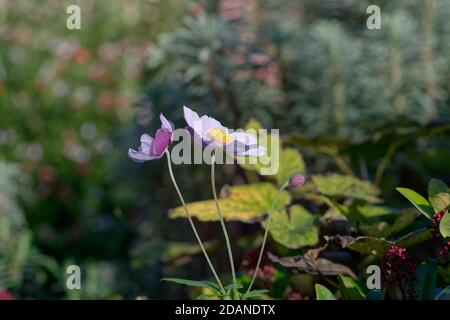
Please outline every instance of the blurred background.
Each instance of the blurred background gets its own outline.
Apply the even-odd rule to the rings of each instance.
[[[152,134],[160,125],[158,117],[161,112],[178,126],[183,126],[182,105],[189,105],[201,114],[211,114],[230,128],[245,127],[250,120],[256,120],[265,128],[279,128],[285,142],[301,152],[309,174],[333,172],[351,173],[378,186],[385,202],[398,203],[402,200],[393,187],[403,185],[424,193],[428,180],[433,176],[449,182],[450,136],[450,1],[416,0],[389,1],[337,0],[223,0],[199,1],[177,0],[84,0],[70,1],[50,0],[28,1],[0,0],[0,295],[4,297],[46,299],[86,299],[185,298],[191,294],[183,288],[160,282],[164,276],[189,277],[199,279],[211,277],[186,220],[168,218],[168,209],[180,206],[163,160],[139,165],[127,159],[127,149],[137,147],[140,135],[145,132]],[[175,173],[187,202],[211,198],[209,168],[202,165],[174,167]],[[198,223],[201,235],[207,241],[216,266],[222,274],[230,272],[220,230],[216,223]],[[245,183],[252,178],[239,167],[218,168],[217,185]],[[79,264],[83,273],[83,291],[67,290],[65,267],[71,264]],[[236,221],[228,223],[233,240],[262,233],[260,226]],[[381,6],[381,30],[366,29],[367,7],[372,4]],[[68,30],[66,9],[72,3],[81,7],[81,30]],[[236,241],[236,262],[239,267],[257,246],[245,241]]]

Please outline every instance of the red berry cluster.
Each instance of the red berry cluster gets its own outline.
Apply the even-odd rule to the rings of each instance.
[[[397,247],[399,246],[392,245],[384,254],[381,259],[381,279],[384,288],[391,288],[398,287],[402,294],[403,299],[413,299],[416,294],[413,284],[416,278],[415,274],[416,270],[416,267],[412,260],[410,255],[405,248]]]
[[[445,241],[441,235],[439,229],[440,222],[443,216],[448,212],[449,208],[447,206],[447,208],[440,211],[434,214],[432,220],[432,227],[434,232],[433,235],[436,238],[440,239],[443,244],[442,248],[439,252],[440,255],[446,255],[449,253],[450,245],[450,241]]]

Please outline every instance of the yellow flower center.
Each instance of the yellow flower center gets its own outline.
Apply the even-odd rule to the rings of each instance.
[[[232,135],[228,134],[223,130],[218,128],[211,128],[213,129],[209,129],[208,132],[209,136],[214,142],[222,144],[228,144],[232,142],[233,142],[234,139]]]

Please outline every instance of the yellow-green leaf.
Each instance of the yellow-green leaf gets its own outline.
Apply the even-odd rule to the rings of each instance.
[[[287,182],[290,176],[294,174],[300,174],[305,172],[305,165],[302,157],[300,153],[296,149],[290,148],[283,148],[280,153],[280,161],[279,170],[276,176],[277,182],[279,186],[280,186]]]
[[[428,185],[428,194],[429,200],[435,211],[438,212],[447,208],[450,204],[450,189],[443,181],[436,179],[431,179]]]
[[[276,174],[278,173],[280,165],[280,153],[281,149],[279,136],[273,134],[269,135],[260,134],[258,137],[258,143],[266,148],[266,155],[255,158],[257,157],[237,157],[238,162],[241,167],[247,170],[255,171],[259,174],[267,176],[272,176],[276,179]]]
[[[285,210],[278,210],[273,212],[271,224],[269,230],[274,240],[280,243],[288,248],[295,249],[316,244],[318,241],[318,230],[315,224],[315,217],[304,208],[298,205],[290,207],[289,215]],[[265,221],[261,224],[266,228],[267,221]]]
[[[324,195],[335,198],[350,198],[364,200],[372,203],[381,202],[378,197],[379,191],[377,187],[368,181],[363,181],[355,177],[351,176],[336,174],[331,174],[326,176],[316,175],[311,177],[319,192]]]
[[[431,204],[435,211],[436,212],[438,212],[444,210],[450,206],[450,194],[448,193],[438,193],[430,198],[430,200]]]
[[[319,300],[336,300],[336,298],[332,292],[327,288],[324,286],[320,284],[315,284],[316,299]]]
[[[242,221],[242,222],[253,223],[270,210],[272,202],[278,190],[270,183],[256,183],[258,184],[242,185],[229,187],[227,197],[219,199],[220,206],[225,220]],[[214,200],[196,201],[186,205],[191,216],[195,217],[202,221],[218,221],[218,216]],[[284,191],[280,196],[274,208],[281,209],[286,205],[290,203],[291,199],[289,193]],[[186,217],[183,207],[178,207],[169,211],[169,217],[172,218]]]
[[[448,211],[447,211],[441,219],[439,224],[439,228],[440,232],[443,237],[450,237],[450,215]]]
[[[269,135],[259,134],[259,144],[266,148],[266,155],[258,158],[250,158],[238,157],[238,161],[240,162],[240,166],[247,170],[255,171],[264,175],[273,177],[279,186],[283,185],[289,178],[292,174],[305,172],[305,165],[301,155],[295,148],[282,148],[280,139],[278,135],[270,134]],[[251,129],[258,130],[262,128],[260,124],[255,120],[252,120],[247,124],[246,129]],[[269,168],[275,168],[272,172],[268,174]],[[249,163],[249,161],[255,161],[255,163]]]

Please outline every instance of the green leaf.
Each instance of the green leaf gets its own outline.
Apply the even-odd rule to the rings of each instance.
[[[430,300],[434,299],[435,295],[437,278],[437,264],[435,260],[429,260],[425,261],[418,267],[416,272],[417,280],[415,284],[415,287],[418,294],[418,298],[421,300]]]
[[[429,219],[431,220],[434,214],[434,210],[430,203],[423,197],[419,194],[411,189],[399,187],[395,189],[398,191],[405,197],[422,213]]]
[[[436,212],[438,212],[447,209],[450,205],[450,194],[448,193],[439,193],[430,198],[431,204]]]
[[[416,212],[410,210],[406,210],[398,215],[392,225],[385,221],[381,221],[374,224],[360,226],[359,230],[360,229],[362,233],[368,236],[386,238],[402,230],[407,227],[415,221],[416,217]]]
[[[383,238],[365,237],[365,236],[354,238],[350,236],[340,236],[339,238],[341,242],[342,248],[348,248],[354,251],[364,254],[368,254],[376,256],[381,256],[393,243]]]
[[[376,186],[367,181],[363,181],[355,177],[351,176],[335,174],[324,176],[316,175],[311,178],[321,194],[338,199],[343,198],[350,198],[362,200],[372,203],[381,202],[378,197],[379,191]]]
[[[397,240],[397,245],[403,248],[407,248],[422,242],[426,241],[431,238],[432,234],[432,230],[431,230],[427,228],[422,228],[424,229],[419,229],[412,232],[404,236]]]
[[[131,251],[133,266],[137,267],[160,261],[167,263],[180,257],[190,255],[201,254],[202,251],[198,243],[181,242],[166,241],[159,239],[152,239],[148,241],[141,241],[136,244]],[[205,249],[208,249],[214,243],[210,242],[204,242]]]
[[[296,149],[290,148],[283,148],[280,153],[280,163],[278,172],[276,176],[278,186],[280,186],[289,181],[290,175],[296,174],[300,174],[305,172],[305,165],[302,157],[300,153]]]
[[[445,283],[450,284],[450,265],[449,265],[446,267],[440,266],[440,264],[437,268],[437,271],[438,273],[445,282]]]
[[[357,205],[355,209],[356,209],[358,216],[358,220],[361,222],[374,222],[374,220],[380,220],[395,215],[396,211],[392,208],[384,206],[372,205]]]
[[[353,227],[357,227],[362,223],[371,223],[378,222],[382,221],[391,216],[395,216],[396,209],[383,206],[369,205],[365,205],[353,204],[349,206],[341,204],[334,200],[325,196],[322,196],[324,200],[328,203],[331,208],[333,208],[341,213],[346,216],[349,222]]]
[[[212,290],[217,293],[220,294],[222,293],[220,287],[216,284],[212,282],[206,281],[198,281],[185,279],[175,278],[164,278],[160,280],[163,281],[172,282],[174,283],[188,286],[193,287],[207,288]]]
[[[270,232],[274,240],[282,244],[288,248],[295,249],[316,244],[318,241],[318,229],[315,225],[315,217],[304,208],[298,205],[290,207],[289,215],[285,210],[280,211],[280,210],[273,212],[270,228]],[[267,221],[266,220],[262,224],[265,229]]]
[[[287,182],[289,178],[292,174],[305,172],[305,165],[301,154],[295,148],[282,148],[279,136],[275,135],[269,135],[259,134],[259,144],[266,148],[266,155],[256,158],[251,159],[243,157],[238,157],[238,159],[240,166],[247,170],[255,171],[260,174],[263,173],[267,176],[269,174],[262,172],[270,167],[277,168],[271,175],[275,178],[278,186],[280,186]],[[259,122],[253,119],[247,124],[246,129],[260,130],[262,127]],[[247,163],[251,160],[255,161],[255,163]]]
[[[450,286],[445,287],[440,293],[436,295],[435,300],[450,300]]]
[[[450,237],[450,215],[448,211],[442,216],[442,217],[439,224],[439,230],[442,236],[445,237]]]
[[[280,139],[278,135],[270,134],[269,135],[260,133],[258,135],[258,143],[266,148],[266,154],[260,157],[237,157],[238,162],[241,167],[247,170],[255,171],[261,174],[274,176],[276,179],[276,175],[280,166],[280,159],[281,143]],[[256,130],[255,133],[257,133],[256,131],[262,128],[259,122],[255,120],[251,120],[246,127],[247,130]],[[270,167],[277,169],[271,173]],[[269,169],[269,172],[265,171]]]
[[[226,190],[227,196],[218,200],[225,220],[240,221],[250,223],[255,222],[270,210],[273,200],[278,190],[270,183],[256,183],[258,184],[241,185],[230,187]],[[217,221],[218,217],[216,207],[214,200],[207,200],[194,202],[187,204],[188,211],[192,216],[197,218],[202,221]],[[281,209],[286,205],[290,203],[291,199],[288,192],[283,191],[276,204],[275,209]],[[169,217],[172,218],[186,217],[183,207],[177,207],[169,212]]]
[[[266,293],[270,292],[268,291],[270,290],[262,289],[260,290],[253,290],[248,293],[245,297],[246,299],[251,298],[258,298],[258,297],[262,298],[266,296]]]
[[[428,188],[429,199],[431,204],[436,212],[446,209],[450,204],[450,189],[443,181],[436,179],[431,179],[429,183]]]
[[[365,289],[364,285],[358,281],[346,276],[339,275],[338,278],[339,286],[342,296],[344,300],[364,300],[366,297],[367,293],[367,289]]]
[[[195,298],[198,300],[220,300],[222,297],[222,295],[214,294],[202,294],[198,296]]]
[[[233,284],[229,284],[231,285],[228,285],[224,287],[225,291],[227,291],[232,290],[235,286],[237,290],[241,289],[244,287],[240,284],[236,284],[236,286]]]
[[[443,181],[436,179],[431,179],[428,185],[428,194],[430,199],[430,201],[432,197],[440,193],[450,193],[450,189]]]
[[[324,286],[320,284],[315,284],[316,299],[319,300],[336,300],[336,298],[332,292],[327,288]]]

